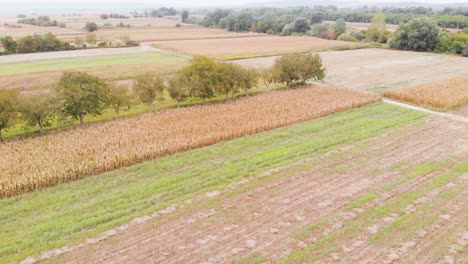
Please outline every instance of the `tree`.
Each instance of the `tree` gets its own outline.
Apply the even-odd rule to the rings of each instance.
[[[310,28],[309,22],[304,18],[297,18],[294,22],[292,27],[292,31],[295,32],[299,32],[303,33],[307,32]]]
[[[293,54],[288,54],[276,59],[274,66],[273,66],[278,73],[277,78],[277,82],[285,82],[289,87],[301,84],[303,84],[308,80],[312,78],[316,80],[322,80],[325,76],[325,69],[323,68],[321,59],[318,54],[306,54],[297,53]]]
[[[4,37],[0,37],[0,43],[3,47],[5,50],[4,54],[8,55],[9,54],[13,54],[17,52],[17,42],[10,36],[6,36]]]
[[[86,43],[92,44],[96,44],[97,40],[96,33],[90,32],[85,35],[85,39]]]
[[[51,93],[31,93],[20,96],[18,100],[18,109],[22,116],[26,121],[28,126],[33,126],[37,125],[40,129],[40,133],[43,133],[45,127],[51,126],[51,122],[56,114],[57,109],[55,103],[55,99]]]
[[[19,94],[19,90],[4,90],[0,89],[0,142],[3,142],[2,131],[9,128],[15,124],[17,120],[17,111],[15,102]]]
[[[220,63],[218,67],[220,76],[222,77],[218,83],[215,89],[219,94],[225,95],[226,102],[228,101],[230,92],[233,96],[233,94],[239,91],[240,85],[240,81],[242,73],[241,70],[241,66],[233,63]]]
[[[335,26],[335,31],[336,37],[338,37],[342,34],[346,32],[346,23],[344,19],[341,18],[337,20]]]
[[[246,96],[248,96],[248,90],[254,87],[258,84],[258,71],[254,68],[247,68],[239,66],[240,68],[238,69],[239,73],[237,79],[238,77],[239,88],[243,90]]]
[[[400,26],[396,32],[394,38],[390,42],[390,47],[400,49],[406,50],[425,51],[431,51],[435,49],[439,41],[439,35],[440,29],[435,23],[430,20],[426,18],[415,18],[408,23]]]
[[[109,15],[105,14],[101,14],[100,17],[101,19],[105,20],[109,18]]]
[[[368,41],[372,41],[382,43],[386,42],[388,37],[388,33],[386,29],[385,14],[381,13],[376,13],[372,19],[371,25],[369,27],[366,33],[366,38]]]
[[[109,94],[109,89],[106,83],[97,77],[83,72],[64,72],[62,75],[56,87],[57,93],[60,99],[61,109],[63,113],[72,117],[80,120],[80,124],[84,124],[84,117],[89,114],[100,115]]]
[[[276,68],[272,67],[264,69],[262,69],[260,70],[259,74],[262,80],[266,87],[266,90],[269,91],[270,89],[270,85],[275,82],[278,78],[278,73]]]
[[[31,36],[27,36],[18,40],[17,52],[20,53],[32,53],[40,51],[42,45],[41,41],[38,40],[38,38]]]
[[[43,41],[44,51],[54,51],[61,50],[63,47],[63,42],[56,37],[53,33],[49,32],[43,37]]]
[[[189,12],[187,10],[183,10],[185,11],[182,11],[181,15],[181,19],[183,23],[185,23],[189,16]]]
[[[203,56],[196,56],[191,59],[190,63],[181,70],[181,73],[184,74],[189,81],[192,87],[190,93],[193,96],[198,97],[205,101],[205,99],[210,98],[214,95],[214,92],[222,77],[219,70],[219,64],[211,58]]]
[[[85,26],[85,30],[89,32],[93,32],[98,30],[98,27],[96,23],[92,22],[87,22]]]
[[[315,24],[310,28],[312,29],[308,32],[308,36],[309,35],[320,38],[326,38],[327,33],[329,29],[329,26],[326,24]]]
[[[171,98],[175,100],[176,100],[178,109],[180,107],[180,103],[186,100],[190,97],[190,83],[187,77],[183,74],[179,72],[169,81],[168,91]]]
[[[107,104],[111,106],[114,110],[116,113],[117,117],[120,117],[120,111],[123,110],[129,110],[133,104],[134,100],[132,95],[128,93],[128,87],[125,85],[110,85],[109,95],[107,99]]]
[[[153,104],[156,99],[162,100],[163,90],[166,88],[163,79],[159,76],[148,73],[144,74],[135,77],[134,82],[134,90],[137,95],[142,102],[147,105],[149,111],[152,112],[153,110]]]

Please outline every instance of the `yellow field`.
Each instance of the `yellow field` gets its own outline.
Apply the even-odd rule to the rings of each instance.
[[[100,173],[170,154],[179,151],[203,146],[315,118],[378,101],[381,97],[350,90],[338,88],[312,87],[287,91],[279,91],[246,98],[227,104],[219,104],[168,110],[158,113],[150,113],[133,118],[128,118],[62,131],[56,131],[44,136],[9,142],[0,145],[0,156],[3,160],[0,164],[0,197],[10,196]]]
[[[468,74],[466,74],[450,79],[441,81],[437,81],[430,83],[407,88],[395,89],[384,92],[384,96],[390,98],[426,107],[442,110],[446,110],[467,104],[468,104]]]

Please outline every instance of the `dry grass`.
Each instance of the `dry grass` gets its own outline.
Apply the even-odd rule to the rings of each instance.
[[[460,76],[450,79],[421,85],[407,88],[395,89],[384,92],[384,96],[390,98],[418,105],[441,110],[446,110],[467,104],[468,104],[468,73]]]
[[[154,46],[158,48],[175,52],[193,55],[201,55],[219,57],[230,55],[246,55],[250,54],[261,55],[274,55],[278,53],[324,50],[346,48],[357,44],[346,42],[309,37],[281,36],[264,36],[262,37],[252,37],[225,39],[209,39],[182,41],[168,41],[156,43]]]
[[[0,145],[0,197],[11,196],[45,187],[54,185],[126,166],[184,150],[196,148],[239,137],[323,116],[378,101],[380,97],[351,90],[338,88],[313,87],[286,91],[279,91],[246,98],[230,103],[166,110],[159,113],[149,113],[133,118],[122,119],[48,134],[44,136],[9,142]]]

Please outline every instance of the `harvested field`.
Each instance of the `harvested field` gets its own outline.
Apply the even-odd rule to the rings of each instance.
[[[334,51],[319,52],[327,71],[325,82],[329,84],[343,87],[374,92],[382,92],[388,89],[411,86],[427,83],[434,81],[447,79],[464,74],[468,74],[468,59],[461,57],[427,53],[423,53],[382,49],[360,49],[356,50]],[[258,67],[258,68],[271,66],[277,57],[271,57],[255,58],[233,61],[239,64],[246,66]]]
[[[230,263],[235,262],[252,263],[255,258],[267,263],[390,263],[398,262],[417,263],[462,263],[466,262],[468,188],[468,140],[466,124],[431,117],[419,123],[392,129],[358,142],[348,143],[333,151],[289,163],[284,166],[269,170],[263,170],[224,189],[209,192],[202,198],[190,199],[178,206],[173,206],[147,217],[140,217],[131,224],[110,230],[102,241],[95,240],[83,243],[72,251],[52,260],[53,263],[112,263],[130,261],[141,263]],[[54,256],[59,250],[47,252],[42,256]]]
[[[294,52],[347,49],[350,49],[362,46],[362,44],[316,38],[312,37],[276,36],[265,36],[263,37],[252,37],[228,39],[212,39],[181,41],[168,41],[155,43],[154,46],[158,48],[175,52],[193,55],[202,55],[216,57],[222,59],[229,59],[248,57],[275,55]]]
[[[157,218],[178,209],[174,217],[178,218],[180,211],[190,213],[193,205],[215,206],[219,200],[215,196],[227,190],[231,194],[239,194],[246,190],[240,183],[276,180],[274,172],[283,170],[289,166],[297,168],[296,164],[304,164],[303,169],[309,168],[306,162],[321,161],[335,158],[326,153],[349,155],[348,146],[357,146],[356,152],[366,148],[365,139],[377,137],[370,144],[385,137],[392,131],[397,132],[406,127],[421,122],[425,114],[386,104],[378,103],[294,125],[205,147],[179,153],[100,175],[26,194],[11,198],[0,199],[0,235],[0,259],[7,263],[17,263],[29,256],[53,256],[58,252],[64,252],[85,241],[89,244],[99,242],[96,236],[105,237],[114,234],[113,228],[122,231],[146,221],[155,228],[166,220]],[[40,253],[48,250],[62,247],[62,250]],[[235,214],[226,214],[234,220],[239,219]],[[203,235],[203,230],[194,229],[199,235]],[[340,172],[344,169],[338,166],[332,166]],[[447,131],[447,137],[457,135]],[[203,202],[208,196],[213,198]],[[370,163],[369,168],[373,167],[374,163]],[[151,244],[157,248],[161,245]],[[201,227],[198,223],[194,228]],[[275,177],[264,177],[270,175]]]
[[[441,110],[446,110],[451,109],[468,104],[468,73],[461,76],[446,80],[429,83],[413,87],[388,90],[384,92],[384,96],[401,101],[430,108]]]
[[[221,141],[239,137],[315,118],[378,101],[380,97],[339,88],[311,87],[297,90],[273,92],[239,100],[229,104],[222,104],[167,110],[159,113],[147,114],[133,118],[117,120],[66,131],[59,131],[40,137],[8,142],[0,146],[0,197],[10,196],[100,173],[188,149],[209,145]],[[23,157],[30,157],[26,161]]]

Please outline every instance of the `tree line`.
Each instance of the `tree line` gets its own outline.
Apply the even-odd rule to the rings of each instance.
[[[272,83],[286,83],[288,88],[304,84],[308,79],[323,80],[325,73],[321,59],[318,54],[305,54],[290,54],[279,57],[271,68],[259,70],[245,67],[232,63],[223,63],[204,56],[197,56],[192,58],[189,64],[170,77],[164,77],[158,74],[148,73],[136,76],[133,80],[133,86],[130,90],[128,86],[107,82],[96,76],[83,72],[64,72],[51,91],[21,94],[18,90],[0,90],[0,141],[2,141],[2,130],[10,128],[22,122],[31,127],[38,126],[41,133],[48,127],[52,125],[54,120],[64,120],[68,118],[79,120],[80,124],[84,124],[87,115],[101,115],[104,109],[111,107],[119,118],[121,110],[127,110],[139,102],[146,105],[149,112],[153,111],[155,102],[165,101],[165,91],[177,103],[177,107],[189,100],[197,99],[204,102],[208,99],[217,96],[224,96],[226,101],[232,99],[235,93],[242,92],[248,97],[250,90],[259,84],[259,78],[263,81],[268,92]]]
[[[18,53],[27,53],[44,52],[55,51],[72,50],[88,48],[79,37],[74,43],[61,41],[53,33],[49,32],[43,35],[35,34],[31,36],[26,36],[16,40],[9,36],[0,37],[0,44],[4,50],[0,55],[8,55]],[[96,44],[96,36],[93,32],[86,35],[86,40],[89,40],[88,44]],[[126,39],[123,44],[125,46],[139,46],[138,42]],[[105,47],[110,46],[109,42],[99,42],[98,47]]]

